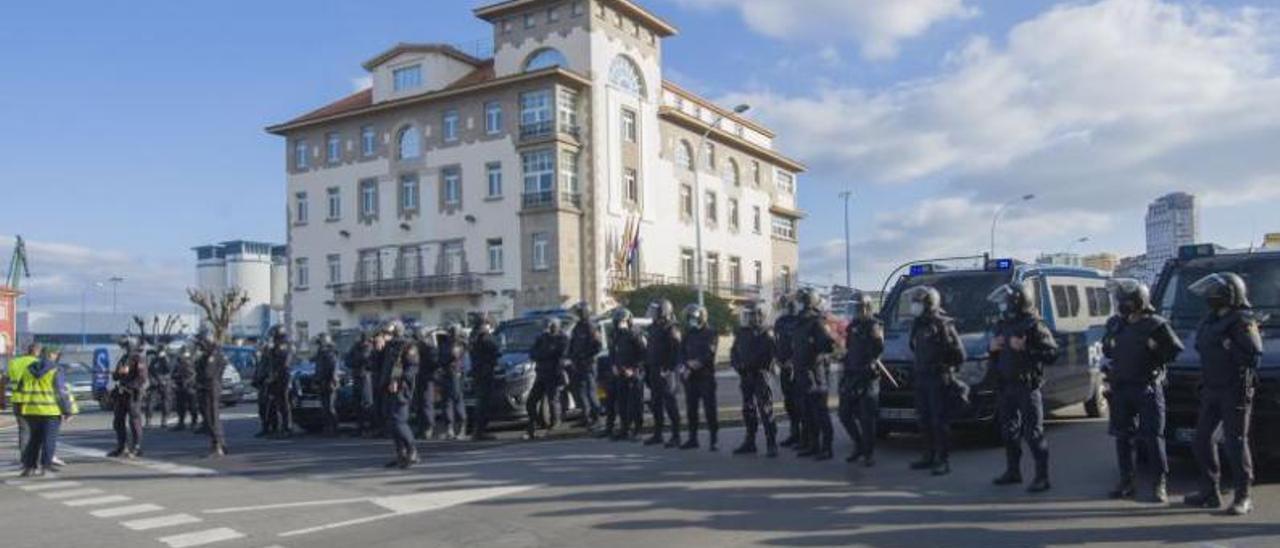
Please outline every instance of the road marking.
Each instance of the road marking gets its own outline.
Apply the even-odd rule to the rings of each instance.
[[[80,486],[81,484],[75,481],[56,481],[45,483],[16,484],[19,488],[25,491],[39,491],[59,489]]]
[[[360,497],[358,498],[336,499],[326,500],[274,504],[251,506],[223,508],[206,510],[202,513],[209,514],[217,514],[247,512],[264,510],[283,509],[303,507],[337,505],[370,501],[372,497]]]
[[[203,519],[187,514],[173,514],[173,515],[145,518],[122,522],[121,525],[132,530],[139,531],[143,531],[153,529],[201,522]]]
[[[74,507],[91,506],[109,504],[121,502],[125,502],[132,500],[131,497],[120,495],[108,495],[103,496],[72,500],[63,501],[64,504],[70,507]]]
[[[76,489],[57,491],[39,493],[42,497],[55,500],[90,496],[91,495],[101,495],[105,493],[103,490],[95,488],[84,488],[80,489]]]
[[[170,536],[157,539],[158,541],[168,545],[172,548],[186,548],[241,538],[245,537],[244,534],[229,528],[216,528],[203,531]]]
[[[90,515],[100,518],[105,518],[122,517],[126,516],[159,511],[165,509],[161,506],[152,504],[138,504],[98,510],[90,512]]]
[[[184,476],[203,476],[218,475],[217,471],[212,469],[153,460],[136,458],[134,459],[109,459],[115,462],[135,466],[169,475]],[[107,459],[105,451],[98,449],[67,444],[59,444],[58,449],[60,453],[99,459]]]
[[[413,514],[423,513],[494,498],[512,495],[531,490],[536,486],[499,487],[457,490],[384,497],[369,497],[365,501],[389,510],[389,513],[333,523],[281,533],[279,537],[291,537]],[[350,499],[340,499],[335,501],[325,501],[335,504],[349,503]]]

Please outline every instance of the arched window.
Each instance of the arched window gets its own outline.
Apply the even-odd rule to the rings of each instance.
[[[707,140],[703,153],[703,160],[705,164],[705,168],[712,173],[715,173],[716,165],[716,149],[714,144]]]
[[[639,97],[647,97],[643,77],[638,66],[630,58],[620,54],[614,60],[610,68],[609,79],[610,83],[619,88]]]
[[[682,140],[676,145],[675,155],[676,165],[681,168],[691,171],[694,169],[692,147],[687,141]]]
[[[741,186],[741,174],[738,162],[735,159],[731,158],[725,163],[724,179],[732,183],[733,186],[737,187]]]
[[[409,125],[400,130],[397,137],[398,149],[398,155],[400,159],[411,159],[419,157],[421,152],[420,136],[414,125]]]
[[[556,66],[565,67],[569,64],[563,54],[554,48],[544,48],[536,51],[528,57],[523,68],[526,73]]]

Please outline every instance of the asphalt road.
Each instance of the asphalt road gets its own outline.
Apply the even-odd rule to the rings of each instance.
[[[803,546],[952,547],[1113,545],[1118,546],[1280,546],[1280,486],[1264,483],[1255,490],[1259,509],[1246,518],[1229,518],[1198,510],[1107,500],[1102,496],[1114,480],[1111,445],[1103,423],[1066,413],[1051,424],[1054,490],[1044,495],[1030,495],[1018,488],[996,488],[989,481],[1002,468],[1003,452],[975,438],[960,440],[951,477],[937,478],[907,470],[906,462],[917,456],[916,438],[900,435],[882,443],[877,468],[865,469],[838,461],[819,463],[794,458],[734,457],[727,453],[741,437],[740,429],[723,432],[722,452],[681,451],[581,438],[520,442],[517,429],[507,430],[496,443],[420,442],[424,464],[407,471],[383,469],[391,448],[386,440],[304,437],[282,440],[255,440],[251,406],[241,405],[226,412],[232,454],[221,460],[201,459],[207,439],[190,434],[148,430],[145,458],[121,463],[99,456],[113,445],[108,416],[96,412],[79,417],[67,430],[61,455],[72,464],[57,477],[17,483],[13,466],[5,468],[0,497],[0,546],[340,547],[361,546],[607,546],[611,548],[669,546]],[[1192,487],[1191,469],[1177,465],[1172,492],[1179,496]],[[12,458],[14,432],[0,430],[0,462]],[[840,435],[837,451],[846,454],[850,444]]]

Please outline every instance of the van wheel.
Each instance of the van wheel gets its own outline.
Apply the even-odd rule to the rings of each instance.
[[[1084,408],[1086,413],[1089,418],[1103,418],[1108,414],[1108,410],[1106,400],[1102,393],[1103,389],[1101,385],[1095,387],[1092,396],[1088,400],[1084,402]]]

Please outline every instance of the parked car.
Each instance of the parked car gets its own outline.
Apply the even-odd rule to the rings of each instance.
[[[1188,291],[1188,286],[1206,275],[1217,272],[1233,272],[1245,279],[1251,303],[1256,311],[1269,317],[1261,325],[1264,353],[1259,373],[1260,384],[1254,398],[1252,436],[1252,444],[1256,453],[1262,456],[1280,454],[1280,361],[1280,250],[1249,250],[1231,251],[1208,244],[1181,247],[1178,257],[1165,265],[1152,292],[1154,305],[1171,323],[1186,347],[1169,369],[1167,377],[1167,437],[1169,445],[1178,452],[1189,451],[1194,436],[1199,407],[1200,357],[1195,348],[1195,331],[1208,310],[1204,300]]]
[[[90,367],[82,363],[72,363],[63,365],[66,382],[72,396],[78,403],[91,402],[95,400],[94,390],[93,386],[94,380],[93,372]]]
[[[230,406],[245,400],[256,401],[257,391],[247,379],[252,379],[257,366],[258,356],[257,348],[252,346],[245,346],[225,345],[222,350],[227,358],[230,366],[228,370],[235,369],[235,375],[231,379],[224,371],[222,401],[224,405]],[[235,382],[230,382],[233,378]]]
[[[1095,417],[1105,413],[1101,372],[1101,341],[1111,309],[1111,300],[1106,285],[1109,276],[1093,269],[1059,266],[1023,264],[1009,259],[985,260],[985,267],[977,269],[950,269],[926,262],[913,265],[887,295],[880,314],[886,325],[886,345],[883,361],[901,385],[898,389],[882,383],[880,419],[880,433],[916,429],[916,417],[912,373],[913,356],[909,347],[910,303],[902,297],[907,290],[924,285],[934,286],[942,295],[942,307],[955,321],[968,358],[958,371],[958,378],[971,386],[971,407],[957,421],[957,426],[986,428],[992,433],[996,432],[995,380],[988,376],[989,329],[998,313],[986,297],[1001,284],[1018,281],[1032,286],[1037,308],[1060,346],[1060,359],[1046,367],[1043,391],[1045,411],[1083,403],[1088,414]]]
[[[290,370],[290,402],[294,424],[308,432],[314,433],[323,429],[323,414],[319,397],[320,391],[315,379],[315,363],[308,361],[295,364]],[[339,385],[336,395],[336,409],[339,422],[353,422],[357,420],[359,411],[359,404],[353,389],[348,368],[341,362],[338,366]]]

